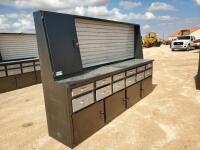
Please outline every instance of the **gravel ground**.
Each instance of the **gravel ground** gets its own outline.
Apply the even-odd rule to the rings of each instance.
[[[99,131],[76,147],[75,150],[155,150],[159,149],[166,150],[195,150],[200,149],[200,92],[195,89],[194,77],[197,73],[198,55],[199,50],[171,52],[168,46],[162,46],[158,48],[154,48],[144,49],[144,57],[154,59],[154,66],[153,83],[155,87],[154,91],[149,95],[115,119],[110,123]],[[60,143],[48,136],[42,88],[41,84],[1,94],[0,95],[0,150],[29,150],[33,150],[69,150],[69,148]]]

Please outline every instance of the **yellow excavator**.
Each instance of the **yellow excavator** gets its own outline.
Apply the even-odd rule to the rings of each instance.
[[[161,42],[157,35],[157,33],[153,32],[149,32],[147,33],[145,38],[143,38],[143,46],[148,48],[151,47],[155,46],[158,47],[161,45]]]

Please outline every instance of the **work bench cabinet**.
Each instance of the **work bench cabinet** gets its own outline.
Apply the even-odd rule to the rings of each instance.
[[[70,147],[74,147],[125,111],[126,109],[131,107],[151,92],[152,84],[153,60],[143,59],[141,43],[140,26],[138,25],[92,18],[76,16],[43,11],[39,11],[34,13],[35,24],[37,35],[38,46],[40,59],[41,71],[46,111],[49,135],[61,142]]]

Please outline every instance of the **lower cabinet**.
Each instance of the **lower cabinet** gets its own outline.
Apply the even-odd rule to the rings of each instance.
[[[73,122],[74,138],[74,144],[76,145],[91,135],[99,129],[104,126],[104,106],[103,101],[100,101],[88,107],[86,108],[88,109],[81,110],[81,111],[74,114],[73,114],[72,118]]]
[[[121,91],[116,93],[109,97],[105,99],[105,110],[106,114],[105,119],[106,117],[106,122],[110,122],[112,120],[126,109],[125,106],[125,90],[123,90]]]
[[[29,72],[27,73],[16,75],[17,88],[21,88],[33,85],[37,83],[36,81],[36,77],[35,72]]]
[[[150,77],[146,79],[141,82],[142,95],[142,99],[143,98],[149,94],[150,92],[151,94],[152,88],[152,77]]]
[[[15,90],[17,87],[15,76],[10,76],[6,77],[0,78],[0,93],[7,92],[8,91]]]
[[[127,88],[127,106],[128,108],[137,103],[141,98],[141,91],[140,93],[141,89],[141,84],[140,83],[141,82],[137,83]]]
[[[99,129],[104,126],[104,124],[109,122],[111,121],[120,114],[126,109],[126,102],[128,108],[132,106],[138,102],[141,98],[141,94],[143,98],[144,97],[149,94],[152,90],[152,78],[150,77],[146,79],[133,85],[127,88],[126,92],[125,94],[125,90],[120,91],[115,93],[111,96],[95,103],[85,109],[81,110],[77,112],[72,115],[73,127],[74,139],[74,143],[75,145],[81,142]],[[126,99],[126,94],[127,96],[127,102]]]

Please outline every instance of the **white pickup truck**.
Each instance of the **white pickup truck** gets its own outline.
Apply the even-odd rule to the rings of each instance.
[[[195,37],[193,36],[189,36],[189,35],[187,36],[181,36],[177,37],[177,39],[171,42],[171,49],[172,51],[177,50],[187,50],[194,49],[195,47],[195,45],[193,41],[195,40]]]

